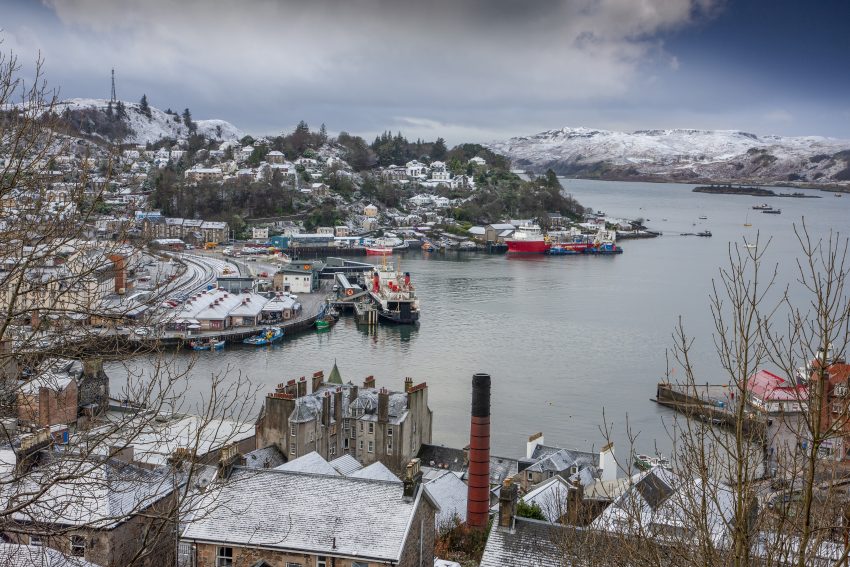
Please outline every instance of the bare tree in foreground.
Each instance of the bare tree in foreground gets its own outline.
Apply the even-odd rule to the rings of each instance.
[[[120,157],[119,148],[70,135],[55,92],[47,88],[40,59],[36,64],[32,83],[23,84],[19,62],[12,52],[0,56],[0,310],[0,513],[0,532],[7,541],[44,547],[0,546],[0,566],[13,563],[21,553],[48,553],[48,547],[104,565],[169,565],[175,561],[178,517],[204,514],[194,507],[199,489],[213,490],[204,481],[214,477],[217,454],[212,449],[246,436],[245,427],[233,427],[248,419],[256,392],[244,377],[213,376],[196,403],[189,403],[189,368],[178,369],[169,353],[150,341],[140,347],[114,332],[119,325],[146,326],[156,321],[156,310],[170,286],[152,289],[143,305],[125,302],[119,281],[145,251],[124,232],[111,239],[97,238],[94,225]],[[127,379],[109,379],[102,370],[103,361],[128,362]],[[129,358],[144,353],[147,371],[133,372]],[[61,176],[52,171],[59,159],[71,164]],[[83,360],[81,369],[65,371],[74,360]],[[110,396],[120,402],[121,409],[110,410]]]

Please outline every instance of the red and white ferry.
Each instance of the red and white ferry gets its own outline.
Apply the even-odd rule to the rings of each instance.
[[[507,239],[508,253],[545,254],[551,247],[551,242],[543,234],[541,227],[536,225],[519,226],[511,238]]]

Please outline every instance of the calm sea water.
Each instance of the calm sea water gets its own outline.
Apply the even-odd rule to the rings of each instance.
[[[547,442],[573,448],[598,448],[603,442],[600,430],[604,418],[613,428],[617,446],[626,450],[626,424],[638,435],[637,450],[650,451],[656,445],[667,454],[671,445],[667,432],[673,414],[649,401],[666,369],[665,354],[680,316],[694,341],[694,358],[701,381],[725,382],[714,351],[709,296],[720,266],[727,264],[729,244],[759,236],[772,239],[765,262],[779,265],[781,284],[793,281],[793,261],[800,251],[791,226],[805,217],[815,234],[844,229],[850,208],[850,198],[812,191],[822,199],[771,199],[771,204],[782,208],[782,215],[766,215],[750,209],[764,198],[691,193],[692,185],[564,180],[565,189],[585,205],[613,216],[649,218],[648,227],[666,232],[660,239],[621,242],[626,253],[616,257],[514,257],[461,253],[427,255],[417,252],[404,254],[401,267],[411,273],[421,299],[423,314],[419,328],[379,327],[373,335],[357,328],[352,319],[344,319],[329,332],[304,334],[270,350],[230,347],[219,353],[196,353],[190,398],[202,395],[214,372],[240,372],[268,392],[278,383],[323,369],[327,374],[336,360],[344,378],[359,384],[366,375],[375,375],[378,384],[401,390],[406,375],[428,383],[435,442],[462,448],[468,441],[471,376],[478,371],[492,374],[492,450],[501,456],[523,455],[527,435],[543,430]],[[713,238],[681,237],[678,233],[712,230]],[[122,377],[121,367],[109,368],[116,388]],[[187,365],[195,354],[181,353],[176,356],[179,365]]]

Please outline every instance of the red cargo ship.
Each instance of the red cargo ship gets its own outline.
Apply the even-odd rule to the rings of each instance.
[[[535,225],[518,227],[511,238],[506,240],[509,253],[518,253],[545,254],[551,247],[550,241],[544,236],[540,227]]]

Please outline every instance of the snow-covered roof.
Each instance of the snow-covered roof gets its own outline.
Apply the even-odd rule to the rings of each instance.
[[[558,522],[563,515],[567,512],[567,503],[568,493],[571,488],[571,484],[560,476],[556,476],[546,481],[545,481],[523,496],[521,500],[529,504],[537,504],[540,508],[547,520],[551,522]]]
[[[440,474],[428,481],[425,485],[431,495],[441,508],[436,517],[437,527],[445,526],[456,516],[463,524],[466,520],[468,487],[456,474],[444,469]]]
[[[284,471],[309,473],[328,476],[340,476],[340,473],[317,452],[314,451],[276,467],[275,470]]]
[[[393,482],[401,482],[399,478],[394,474],[384,465],[379,461],[378,461],[350,474],[349,477],[354,478],[378,480]]]
[[[42,545],[28,545],[9,543],[0,543],[0,564],[4,567],[98,567],[97,565],[79,557],[67,556],[56,550]]]
[[[16,494],[36,494],[43,490],[43,495],[13,514],[15,520],[74,526],[85,525],[106,530],[117,525],[141,510],[149,507],[168,495],[175,489],[173,476],[170,471],[164,468],[149,470],[118,461],[106,461],[95,466],[90,462],[80,463],[69,458],[52,461],[33,471],[19,482],[11,484],[3,491],[12,500]],[[71,476],[65,480],[56,480],[62,475]]]
[[[348,476],[362,469],[363,465],[352,456],[349,454],[344,454],[344,455],[333,460],[329,464],[336,469],[342,476]]]
[[[356,557],[368,562],[398,562],[415,513],[423,498],[430,498],[423,489],[413,501],[403,499],[403,483],[338,476],[315,475],[278,470],[248,470],[237,467],[224,487],[202,497],[199,508],[206,510],[204,516],[188,524],[181,539],[191,541],[224,542],[235,545],[285,550],[296,553]]]

